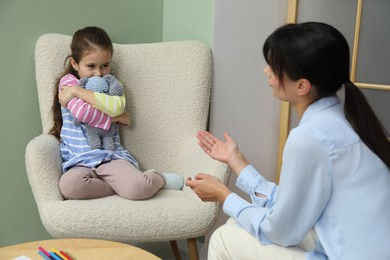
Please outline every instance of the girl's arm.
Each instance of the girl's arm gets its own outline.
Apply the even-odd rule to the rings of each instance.
[[[121,115],[123,114],[125,110],[126,100],[124,95],[120,96],[113,96],[106,94],[102,93],[94,92],[94,98],[96,101],[93,105],[96,109],[100,110],[112,117],[116,117]]]
[[[77,78],[71,74],[66,74],[60,81],[59,87],[60,97],[60,102],[65,108],[71,100],[75,98],[81,99],[80,105],[85,102],[91,105],[95,108],[107,114],[112,117],[115,117],[123,114],[125,107],[126,101],[124,96],[113,96],[102,93],[99,93],[88,90],[78,86],[79,82]],[[68,88],[72,86],[75,88]]]
[[[110,116],[95,108],[91,105],[96,103],[96,99],[93,92],[85,89],[78,86],[78,80],[74,75],[69,74],[60,79],[59,90],[59,99],[62,106],[67,107],[74,117],[80,122],[85,123],[89,125],[107,130],[111,127],[112,119]]]

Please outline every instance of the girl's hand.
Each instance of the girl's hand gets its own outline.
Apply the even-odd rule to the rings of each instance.
[[[131,122],[131,120],[129,115],[125,110],[124,113],[123,112],[120,116],[114,117],[112,118],[112,122],[114,123],[118,123],[128,126],[130,126]]]
[[[200,173],[195,176],[195,179],[191,179],[189,176],[184,183],[191,188],[197,195],[201,200],[206,202],[213,201],[218,201],[222,203],[224,202],[226,198],[231,192],[224,184],[220,182],[220,180],[213,176],[204,173]]]
[[[68,102],[74,98],[75,96],[73,89],[79,86],[61,86],[58,94],[59,98],[59,103],[60,101],[61,106],[66,107]]]

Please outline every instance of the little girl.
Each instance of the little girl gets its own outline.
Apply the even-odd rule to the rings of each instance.
[[[138,163],[120,143],[119,131],[116,124],[113,123],[115,147],[114,151],[102,149],[91,149],[87,139],[84,124],[77,125],[73,124],[75,117],[78,121],[91,125],[94,118],[101,118],[109,128],[112,122],[116,122],[126,125],[130,124],[129,115],[124,111],[125,103],[125,96],[110,96],[106,94],[89,91],[77,85],[80,78],[96,76],[104,76],[111,73],[110,65],[113,52],[113,45],[108,35],[103,29],[96,27],[87,27],[77,31],[73,36],[71,46],[71,53],[68,57],[69,63],[56,88],[59,92],[55,96],[53,107],[54,125],[50,132],[60,141],[60,150],[63,161],[62,168],[63,173],[59,184],[61,192],[66,199],[93,199],[116,194],[124,198],[135,200],[149,199],[161,188],[181,189],[183,185],[183,177],[179,175],[162,173],[152,170],[142,173],[138,168]],[[88,114],[94,114],[94,117],[84,116]]]

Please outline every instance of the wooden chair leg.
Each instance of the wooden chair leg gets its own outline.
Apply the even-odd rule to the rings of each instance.
[[[174,254],[176,260],[181,260],[181,257],[177,243],[177,241],[175,240],[171,240],[170,242],[169,240],[171,248]]]
[[[187,241],[189,252],[190,260],[199,260],[199,256],[197,248],[197,243],[195,238],[189,238],[191,239],[187,239]]]

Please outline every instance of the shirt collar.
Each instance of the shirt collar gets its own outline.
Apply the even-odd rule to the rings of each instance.
[[[301,119],[300,124],[301,124],[308,120],[314,115],[323,110],[333,106],[340,103],[340,100],[338,96],[336,95],[331,95],[333,96],[324,97],[316,101],[309,106],[304,113]]]

